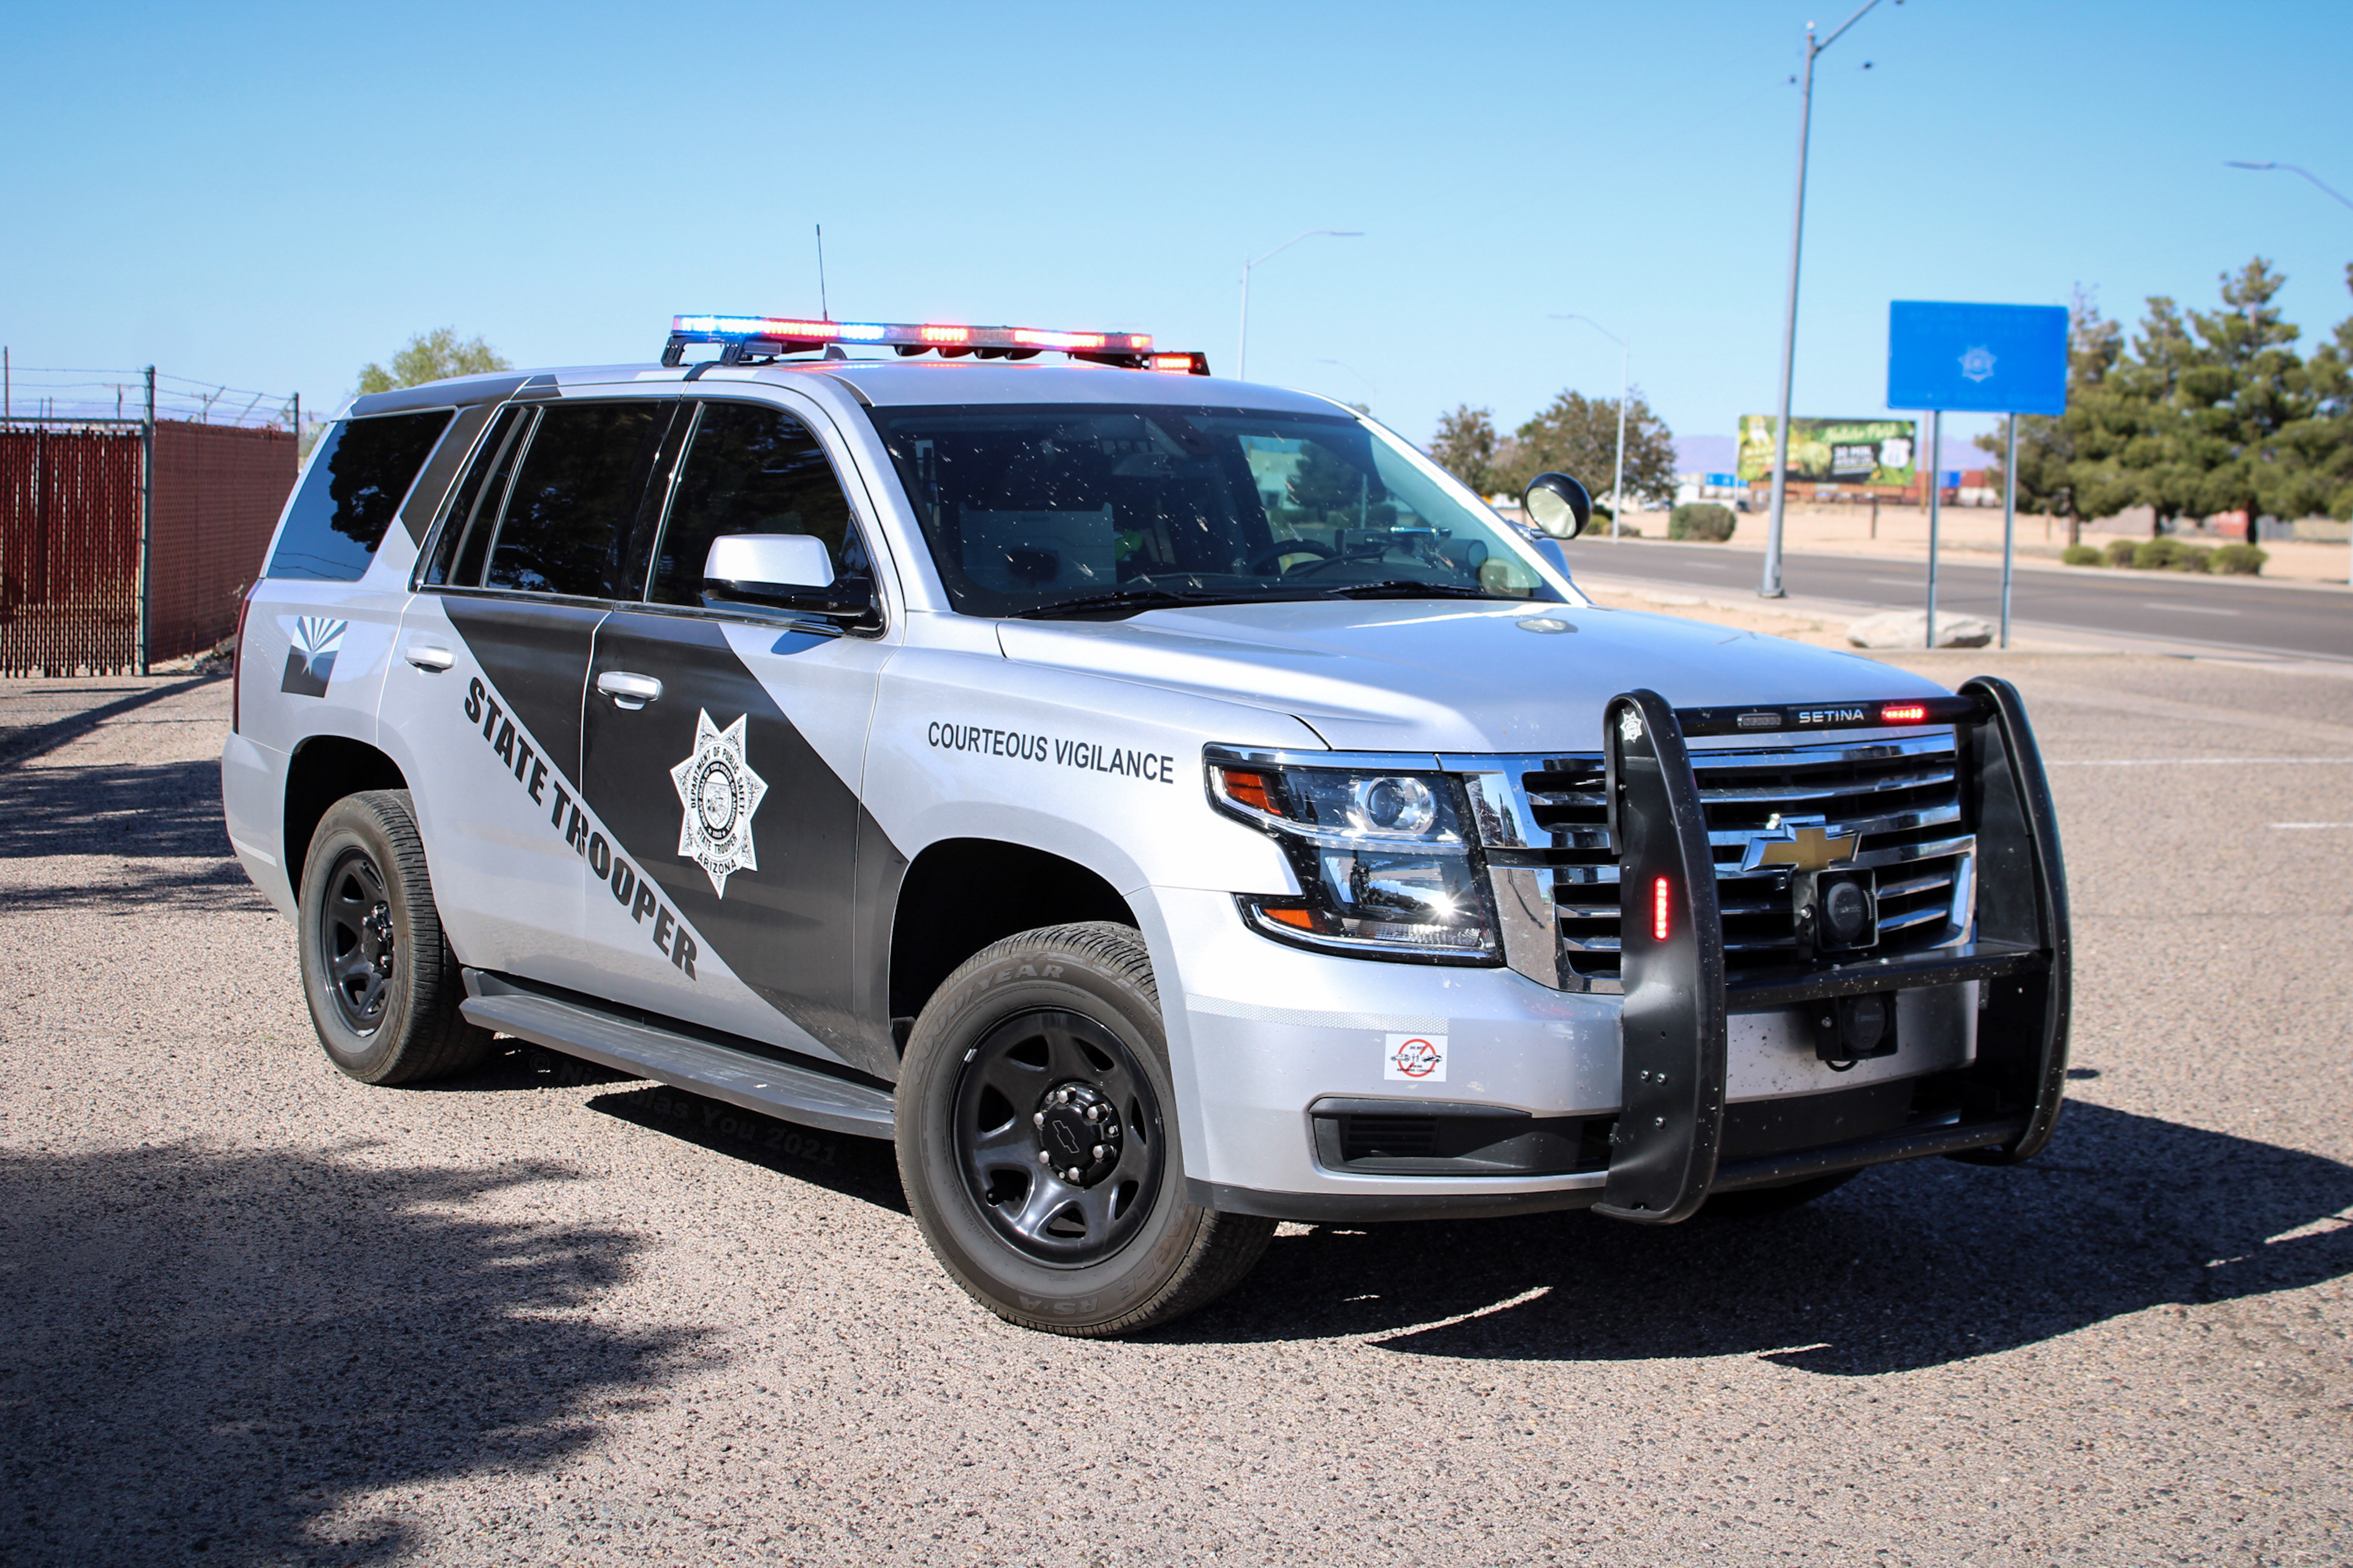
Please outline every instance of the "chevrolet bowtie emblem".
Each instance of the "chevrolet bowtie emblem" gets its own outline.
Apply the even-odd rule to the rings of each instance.
[[[1740,868],[1746,873],[1777,866],[1801,871],[1818,871],[1852,858],[1859,841],[1858,834],[1832,837],[1823,823],[1818,821],[1807,824],[1779,822],[1773,830],[1751,837]]]

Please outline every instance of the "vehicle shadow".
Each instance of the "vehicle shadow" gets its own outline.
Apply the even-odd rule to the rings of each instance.
[[[626,1399],[659,1398],[693,1331],[628,1331],[592,1321],[579,1310],[629,1270],[638,1242],[605,1226],[471,1217],[468,1206],[512,1186],[567,1179],[562,1166],[517,1163],[491,1172],[392,1168],[280,1148],[246,1153],[169,1147],[0,1156],[0,1561],[13,1564],[150,1563],[194,1552],[224,1563],[385,1563],[421,1546],[380,1494],[474,1472],[544,1468],[590,1442],[600,1412]]]
[[[667,1085],[651,1083],[601,1096],[587,1102],[591,1109],[665,1136],[672,1137],[902,1215],[910,1213],[901,1183],[892,1144],[882,1140],[839,1134],[788,1122]]]
[[[48,884],[11,886],[4,897],[18,909],[107,908],[158,902],[185,909],[268,908],[235,858],[223,826],[218,763],[211,759],[129,766],[38,767],[0,769],[0,860],[32,861],[52,857],[116,856],[129,864],[115,875],[94,879],[78,870],[75,879]]]
[[[2155,1306],[2217,1301],[2309,1286],[2353,1274],[2353,1166],[2323,1157],[2079,1101],[2067,1109],[2052,1148],[2027,1165],[1994,1169],[1934,1160],[1878,1168],[1814,1205],[1772,1218],[1698,1218],[1676,1227],[1648,1228],[1573,1213],[1505,1220],[1320,1227],[1278,1239],[1243,1289],[1163,1336],[1201,1344],[1367,1335],[1398,1352],[1467,1358],[1596,1361],[1757,1354],[1821,1374],[1862,1375],[1941,1364],[2017,1347]]]

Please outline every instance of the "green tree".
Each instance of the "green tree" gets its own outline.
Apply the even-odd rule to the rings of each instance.
[[[1607,490],[1614,470],[1618,422],[1617,400],[1589,399],[1570,389],[1515,430],[1514,439],[1497,453],[1496,477],[1504,489],[1517,494],[1540,472],[1561,471],[1577,478],[1597,495]],[[1675,460],[1671,431],[1637,393],[1630,394],[1625,428],[1624,488],[1627,497],[1664,502],[1673,498]]]
[[[1454,412],[1441,416],[1429,449],[1430,458],[1482,497],[1489,496],[1500,487],[1496,468],[1498,437],[1490,409],[1460,405]]]
[[[2308,405],[2303,416],[2285,425],[2278,433],[2279,463],[2272,470],[2264,505],[2273,514],[2291,518],[2322,513],[2353,520],[2353,318],[2348,318],[2306,359],[2296,378],[2296,391]],[[2345,268],[2348,289],[2353,289],[2353,262]]]
[[[480,337],[459,342],[454,328],[446,327],[414,335],[404,348],[393,356],[390,370],[372,362],[361,369],[357,390],[363,395],[379,393],[450,377],[509,370],[512,366]]]
[[[2182,433],[2178,442],[2190,510],[2201,515],[2240,510],[2252,521],[2263,510],[2266,491],[2274,489],[2284,468],[2281,433],[2309,416],[2314,402],[2305,392],[2304,362],[2292,347],[2301,330],[2284,321],[2273,300],[2286,279],[2258,257],[2235,276],[2222,278],[2223,310],[2189,314],[2202,351],[2180,377],[2177,400]]]
[[[2070,308],[2067,409],[2060,416],[2021,416],[2018,422],[2018,502],[2021,510],[2065,518],[2071,544],[2078,542],[2082,518],[2105,516],[2131,503],[2131,488],[2120,467],[2122,451],[2146,423],[2138,399],[2116,375],[2125,355],[2121,324],[2104,319],[2091,293],[2078,287]],[[2004,482],[2005,441],[2002,431],[1977,437],[1977,445],[1992,455],[1989,480],[1999,489]]]

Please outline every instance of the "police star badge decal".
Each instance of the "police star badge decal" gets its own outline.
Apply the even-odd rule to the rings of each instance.
[[[693,753],[669,771],[683,808],[678,854],[697,862],[706,871],[718,896],[723,899],[727,877],[735,870],[757,869],[751,821],[768,786],[749,766],[744,751],[748,713],[722,731],[705,710],[699,710]]]

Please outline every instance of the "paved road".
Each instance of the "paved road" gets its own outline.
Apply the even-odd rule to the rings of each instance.
[[[329,1068],[298,1000],[291,939],[227,855],[216,794],[226,685],[0,684],[0,1562],[19,1568],[228,1564],[944,1563],[985,1565],[1406,1564],[2344,1564],[2353,1553],[2353,1073],[2348,1073],[2353,765],[2178,760],[2353,757],[2353,680],[2196,660],[1985,657],[2023,688],[2053,758],[2077,919],[2077,1082],[2051,1151],[2016,1171],[1933,1162],[1878,1171],[1795,1215],[1644,1230],[1581,1215],[1394,1226],[1287,1226],[1239,1293],[1170,1331],[1129,1344],[1063,1341],[1008,1328],[973,1306],[923,1252],[881,1145],[806,1135],[712,1102],[518,1050],[481,1076],[414,1091],[365,1089]]]
[[[2075,572],[2019,571],[2013,576],[2013,623],[2353,661],[2353,591],[2284,588],[2183,574],[2083,569]],[[1701,546],[1589,541],[1567,546],[1572,569],[1752,595],[1761,576],[1762,558],[1757,552]],[[1788,554],[1784,559],[1784,585],[1791,596],[1905,609],[1925,605],[1926,563],[1827,554]],[[1939,558],[1939,608],[1999,623],[2000,568]]]

